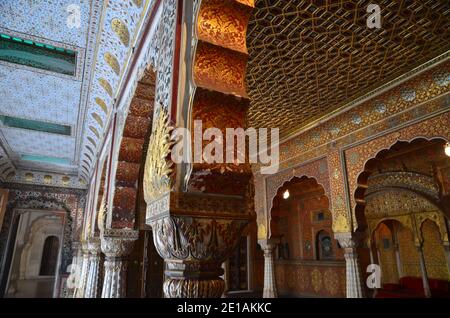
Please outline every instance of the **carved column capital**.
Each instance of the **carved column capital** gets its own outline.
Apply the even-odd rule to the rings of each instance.
[[[344,255],[346,263],[346,290],[347,298],[359,298],[364,297],[364,289],[362,283],[362,277],[358,258],[358,254],[356,249],[362,241],[361,237],[352,233],[335,233],[334,237],[339,241],[339,243],[344,250],[345,251]]]
[[[131,253],[133,244],[138,238],[139,232],[134,230],[126,229],[106,229],[101,237],[101,251],[106,255],[104,266],[105,270],[102,294],[102,298],[125,298],[127,262],[126,257]]]
[[[335,233],[334,235],[335,239],[339,241],[340,246],[345,249],[353,249],[359,246],[360,242],[361,243],[359,238],[352,233]]]
[[[71,243],[71,247],[74,252],[75,255],[76,253],[81,247],[81,243],[77,241],[75,241]]]
[[[263,240],[258,240],[258,243],[263,251],[265,252],[263,253],[272,253],[273,251],[276,247],[279,242],[277,241],[279,240],[271,239],[265,239]]]
[[[101,249],[106,257],[124,257],[130,254],[134,241],[138,240],[139,233],[138,231],[127,229],[106,229],[101,238]]]
[[[83,256],[87,256],[89,255],[88,242],[86,240],[82,240],[81,242],[80,240],[80,245],[82,254]]]
[[[99,237],[94,237],[96,238],[92,238],[88,239],[87,244],[87,249],[90,254],[94,256],[98,256],[100,254],[101,250],[101,241]]]
[[[241,220],[184,216],[173,215],[151,222],[156,250],[165,259],[166,265],[165,273],[167,278],[164,284],[164,292],[166,297],[175,298],[189,298],[220,297],[223,293],[225,283],[220,277],[223,273],[222,265],[239,240],[241,232],[247,224],[248,220]]]

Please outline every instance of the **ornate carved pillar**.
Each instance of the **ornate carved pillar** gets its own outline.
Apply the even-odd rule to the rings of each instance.
[[[78,276],[79,282],[77,283],[77,287],[74,296],[76,298],[83,298],[85,297],[85,293],[87,282],[87,274],[89,270],[89,252],[88,248],[87,243],[86,241],[82,241],[81,244],[82,257],[81,264],[81,270],[79,278]]]
[[[275,271],[274,260],[273,261],[274,255],[274,250],[277,245],[273,240],[260,240],[259,243],[264,252],[264,281],[263,298],[277,298],[278,296],[277,291]]]
[[[98,238],[93,238],[89,239],[87,244],[89,253],[89,263],[88,267],[86,288],[84,298],[97,298],[98,294],[99,269],[100,259],[100,253],[101,249],[100,238],[96,237]]]
[[[429,284],[428,276],[426,266],[425,259],[424,257],[422,248],[423,242],[421,243],[418,244],[420,245],[416,245],[419,255],[420,266],[421,270],[423,283],[424,293],[425,297],[430,298],[431,296],[431,292]]]
[[[127,257],[131,252],[134,241],[138,239],[138,231],[126,229],[106,229],[101,238],[101,250],[105,255],[103,288],[101,298],[124,298],[126,295],[126,281],[127,261]]]
[[[344,255],[346,263],[346,292],[347,298],[364,298],[364,289],[362,283],[362,279],[358,257],[356,249],[357,245],[357,239],[353,237],[351,233],[336,233],[335,237],[339,242],[341,246],[345,251]]]
[[[207,218],[183,216],[171,216],[151,222],[155,245],[160,255],[164,258],[166,266],[165,274],[166,278],[163,287],[165,298],[220,298],[224,292],[225,282],[221,277],[224,273],[222,264],[236,245],[242,230],[248,222],[247,220],[236,220],[221,218]]]

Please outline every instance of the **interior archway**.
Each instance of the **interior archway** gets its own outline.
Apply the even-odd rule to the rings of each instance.
[[[448,241],[447,220],[448,216],[445,203],[449,194],[448,172],[450,168],[450,161],[444,151],[445,142],[441,139],[429,140],[419,138],[409,142],[399,141],[389,149],[381,150],[376,157],[368,161],[358,179],[358,187],[355,193],[356,209],[355,213],[359,231],[368,237],[368,248],[372,262],[381,266],[381,290],[376,293],[377,297],[405,297],[442,296],[448,293],[450,279],[448,273],[448,265],[444,248]],[[431,254],[432,247],[441,253]]]
[[[324,189],[314,178],[302,177],[295,177],[280,187],[273,201],[273,207],[271,211],[271,238],[277,242],[274,259],[278,290],[280,295],[297,297],[306,296],[322,296],[333,297],[345,295],[345,270],[343,258],[343,251],[333,237],[331,213],[329,209],[329,200],[325,193]],[[332,280],[331,284],[322,283],[327,279]]]

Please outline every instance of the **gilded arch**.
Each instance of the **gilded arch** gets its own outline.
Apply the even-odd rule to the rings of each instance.
[[[358,226],[356,219],[356,191],[358,187],[358,178],[365,170],[365,166],[368,161],[376,157],[381,151],[390,149],[396,142],[401,141],[411,142],[422,138],[427,140],[440,139],[450,141],[450,114],[448,112],[437,116],[406,127],[383,136],[366,142],[348,149],[344,151],[345,160],[347,171],[351,210],[352,212],[352,226],[355,231]]]

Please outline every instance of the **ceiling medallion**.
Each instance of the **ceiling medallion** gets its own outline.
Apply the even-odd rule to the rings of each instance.
[[[108,115],[108,107],[104,101],[100,98],[96,97],[98,98],[95,98],[96,103],[99,105],[106,115],[107,113]]]
[[[102,78],[100,78],[99,81],[100,84],[103,88],[108,94],[111,97],[113,97],[113,92],[112,88],[110,84],[106,79]]]
[[[123,21],[117,18],[114,18],[111,22],[112,29],[117,35],[122,43],[127,47],[129,46],[130,38],[130,34],[126,25]]]
[[[338,135],[340,131],[340,128],[336,126],[333,126],[329,128],[330,133],[334,136]]]
[[[404,101],[411,102],[415,100],[416,96],[416,92],[414,90],[410,89],[402,89],[401,92],[401,96]]]
[[[387,109],[385,104],[383,102],[379,101],[377,101],[376,103],[375,101],[375,105],[374,109],[377,113],[381,114],[385,113]]]
[[[439,70],[433,74],[433,81],[439,86],[447,86],[450,82],[450,73],[445,70]]]
[[[65,186],[69,185],[70,179],[71,178],[67,176],[63,176],[65,177],[62,177],[62,184]]]
[[[362,121],[362,119],[360,115],[358,114],[353,114],[351,118],[352,123],[356,125],[359,125]]]
[[[112,69],[115,73],[115,74],[119,76],[120,74],[120,65],[116,57],[110,53],[108,52],[107,51],[104,55],[104,58],[106,62]]]
[[[45,175],[44,178],[44,183],[46,184],[50,184],[52,182],[53,178],[51,175]]]
[[[312,135],[312,139],[315,141],[319,141],[320,139],[320,132],[314,132]]]

